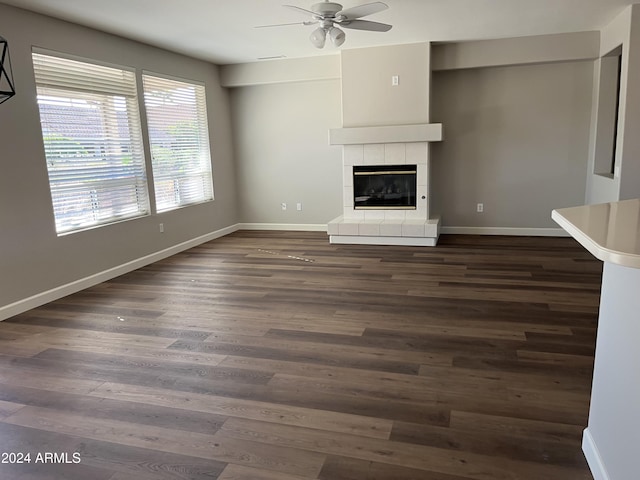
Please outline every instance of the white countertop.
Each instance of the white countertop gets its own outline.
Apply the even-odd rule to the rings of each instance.
[[[559,209],[552,211],[552,218],[564,229],[598,259],[620,265],[633,268],[640,268],[640,199]]]

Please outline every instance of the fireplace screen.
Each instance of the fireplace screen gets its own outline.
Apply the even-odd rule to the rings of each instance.
[[[417,169],[416,165],[381,165],[377,166],[353,166],[354,186],[354,209],[416,209],[416,177]]]

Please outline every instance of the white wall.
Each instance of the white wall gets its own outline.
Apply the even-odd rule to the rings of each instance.
[[[507,227],[535,229],[556,227],[550,216],[552,209],[583,204],[588,151],[593,62],[587,61],[434,72],[432,87],[432,121],[444,123],[444,142],[431,144],[433,213],[441,213],[444,227]],[[476,203],[484,203],[484,214],[476,213]]]
[[[341,122],[340,85],[338,80],[317,81],[236,88],[231,93],[234,139],[237,165],[240,219],[244,223],[304,224],[325,225],[342,212],[342,176],[341,147],[330,146],[328,142],[328,129],[339,127]],[[280,206],[282,202],[288,203],[288,210],[282,211]],[[303,211],[296,211],[296,203],[303,203]]]
[[[605,263],[604,267],[592,392],[588,427],[584,433],[583,448],[595,480],[627,480],[638,476],[638,446],[640,442],[640,376],[638,372],[640,357],[637,346],[640,335],[638,287],[640,283],[640,270]],[[616,156],[616,174],[614,178],[594,174],[601,132],[597,129],[599,117],[597,93],[600,89],[600,61],[596,62],[594,77],[594,104],[586,201],[590,203],[599,203],[640,197],[640,92],[640,4],[635,4],[625,10],[602,30],[601,56],[621,45],[623,50],[620,100],[621,104],[618,127],[618,140]]]
[[[9,43],[17,95],[0,106],[0,254],[0,309],[13,303],[209,233],[236,223],[235,196],[235,176],[232,154],[229,108],[227,92],[219,86],[217,66],[93,30],[0,4],[0,31]],[[113,64],[122,65],[204,82],[206,86],[216,201],[58,237],[56,233],[49,190],[31,59],[32,45]],[[165,233],[159,234],[158,222],[164,223]]]
[[[640,444],[640,374],[638,368],[640,361],[640,351],[637,346],[640,335],[640,323],[637,318],[640,305],[638,290],[640,283],[640,270],[608,263],[604,267],[592,392],[588,427],[585,433],[583,446],[596,480],[630,480],[638,477],[638,448]]]

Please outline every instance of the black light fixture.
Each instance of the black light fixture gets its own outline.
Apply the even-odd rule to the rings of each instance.
[[[15,91],[10,58],[7,41],[0,35],[0,104],[4,102],[15,95]]]

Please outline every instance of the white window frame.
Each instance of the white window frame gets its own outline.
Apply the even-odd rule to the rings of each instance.
[[[205,85],[200,82],[160,74],[143,70],[142,75],[148,136],[151,154],[151,160],[155,198],[155,209],[159,213],[214,200],[214,192]]]
[[[140,117],[136,74],[134,70],[34,48],[32,54],[49,180],[57,234],[61,235],[150,214],[148,187]],[[94,123],[95,130],[87,130],[87,125],[73,116],[82,117],[83,111]]]

